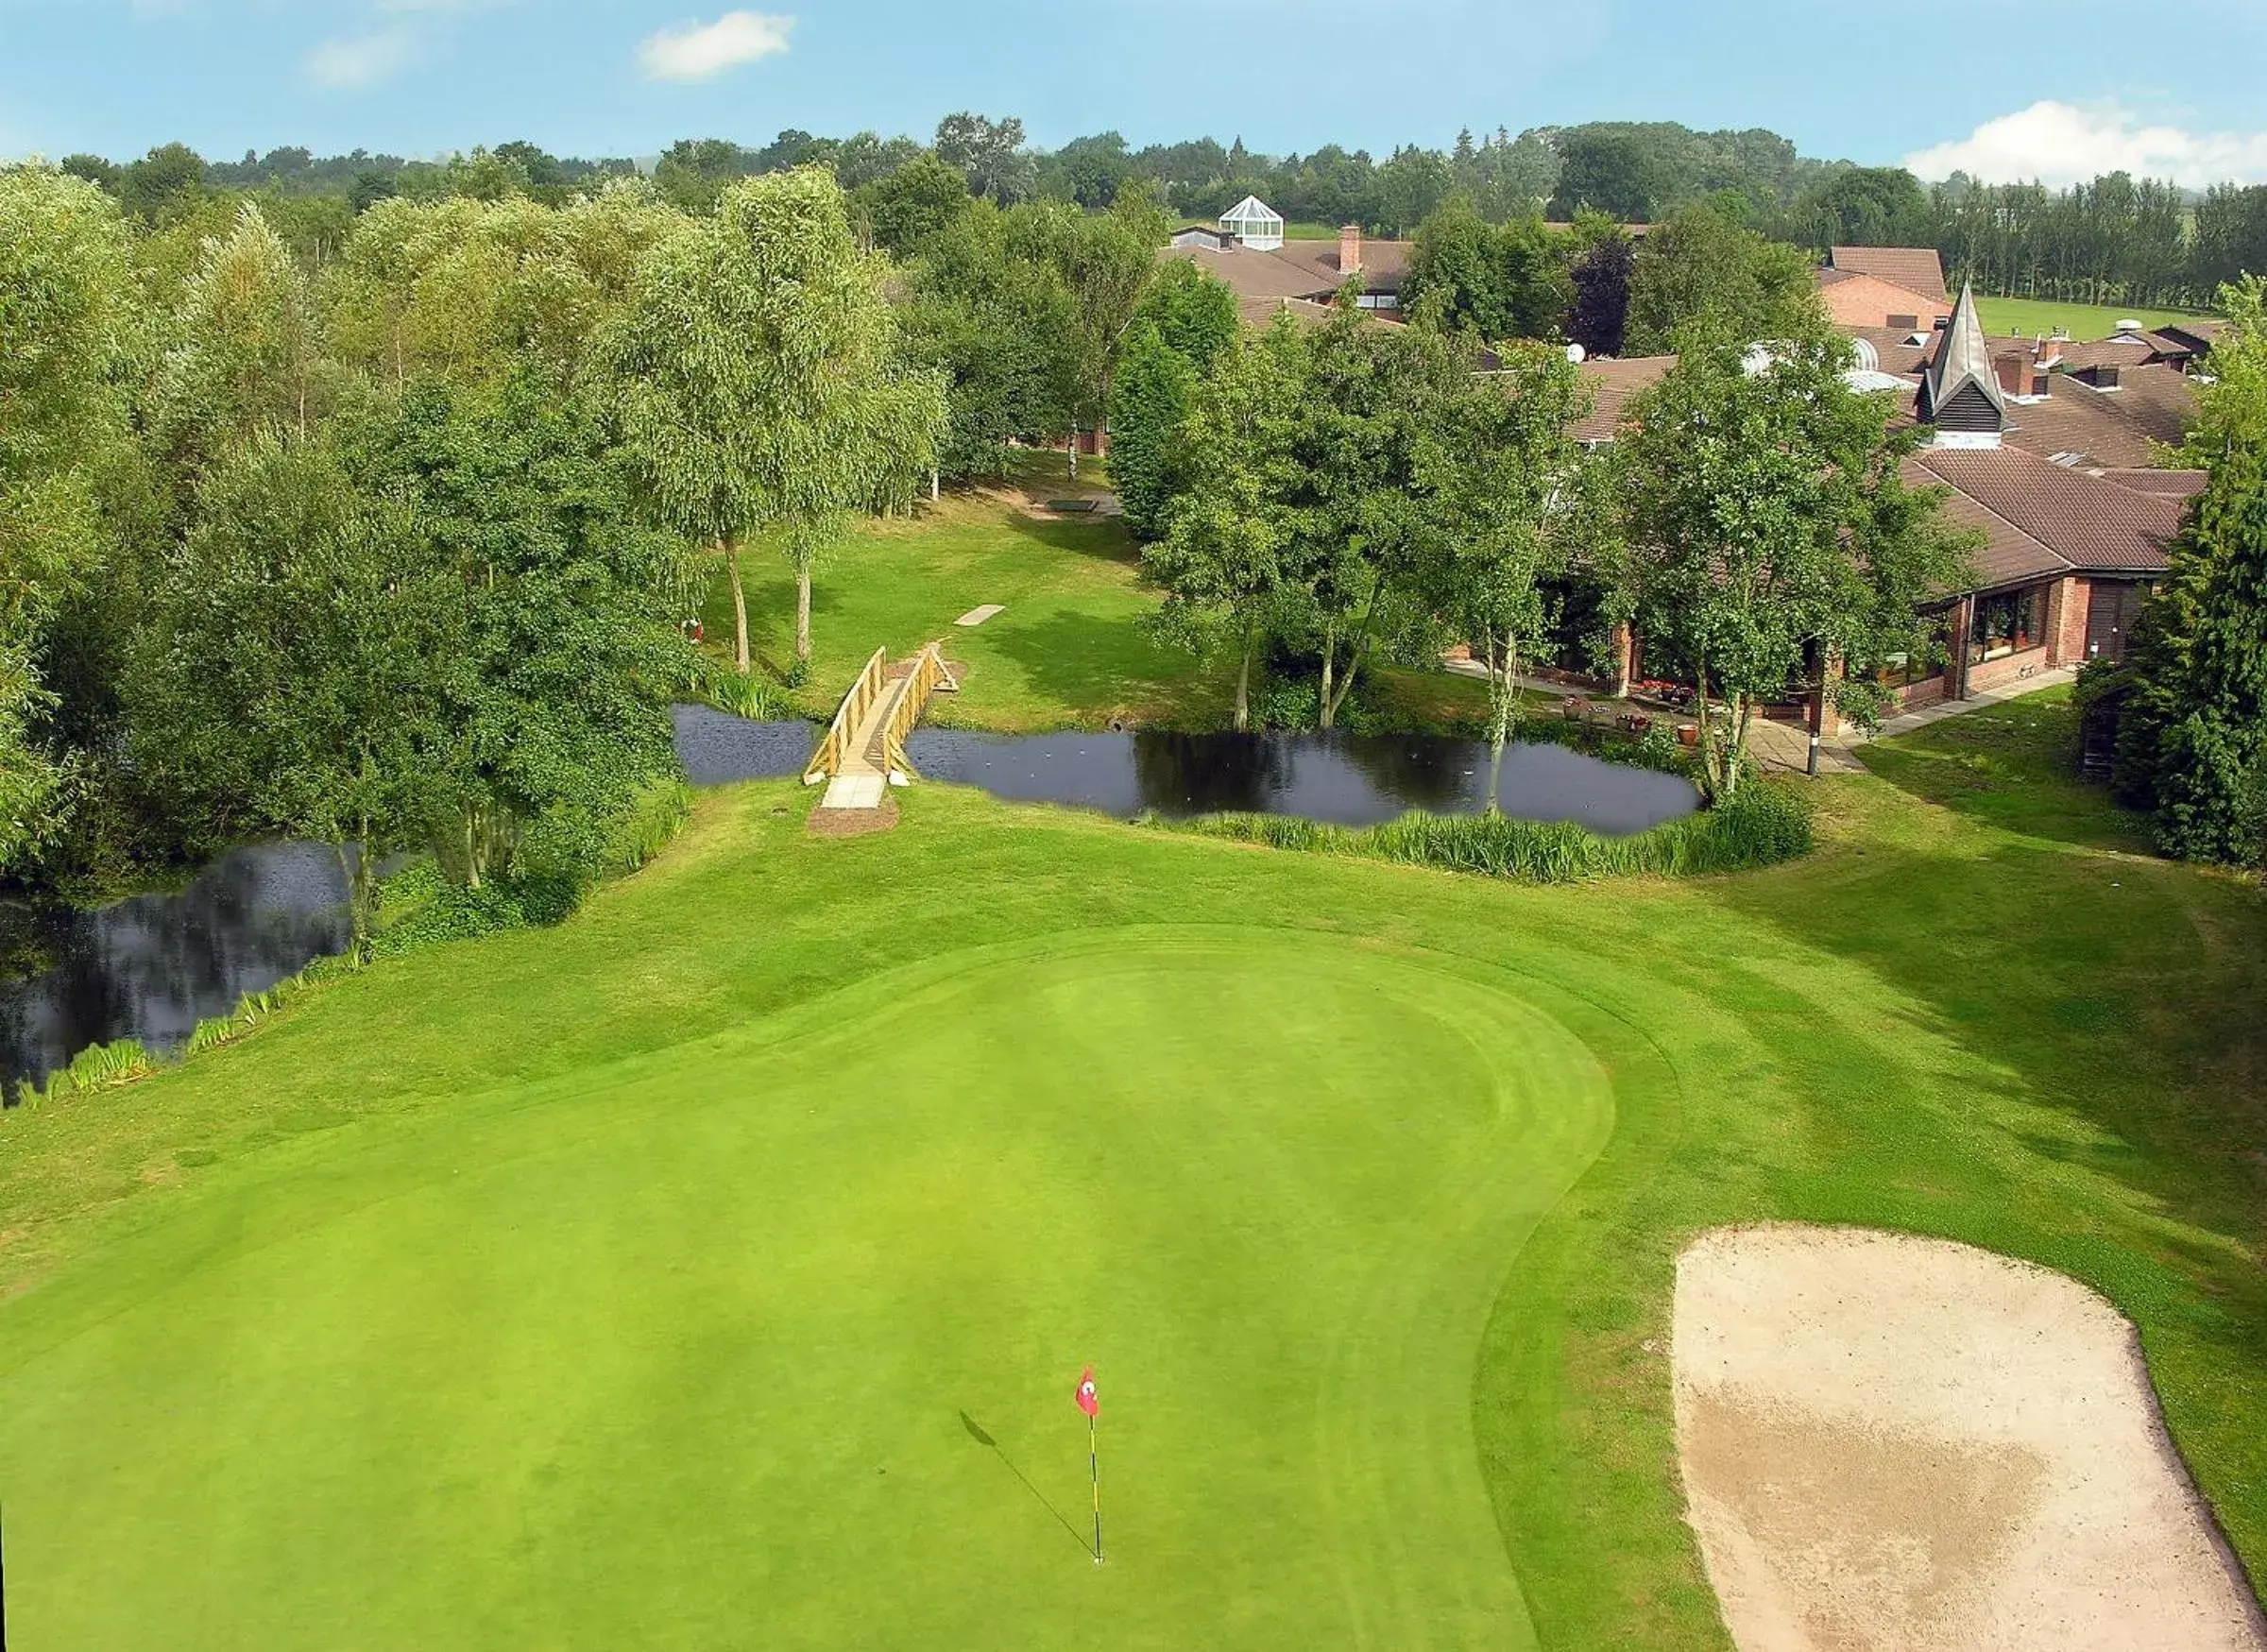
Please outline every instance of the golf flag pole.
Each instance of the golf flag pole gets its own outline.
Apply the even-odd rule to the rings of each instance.
[[[1099,1397],[1093,1368],[1089,1365],[1083,1371],[1075,1397],[1075,1403],[1087,1419],[1089,1425],[1090,1471],[1093,1495],[1094,1559],[1097,1566],[1103,1563],[1103,1556],[1099,1485],[1099,1453],[1097,1443],[1097,1421],[1099,1417]]]

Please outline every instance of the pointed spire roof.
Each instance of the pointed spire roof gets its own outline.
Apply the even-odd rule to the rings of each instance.
[[[1922,413],[1932,418],[1968,385],[1973,383],[2003,419],[2006,414],[2006,401],[1993,367],[1989,347],[1975,306],[1971,283],[1965,283],[1947,329],[1926,371],[1927,403]]]

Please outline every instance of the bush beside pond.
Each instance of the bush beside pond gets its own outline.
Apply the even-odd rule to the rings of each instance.
[[[1809,852],[1815,841],[1809,802],[1787,786],[1751,782],[1725,805],[1626,837],[1604,837],[1572,823],[1529,821],[1503,815],[1439,816],[1416,812],[1372,827],[1345,827],[1287,816],[1241,813],[1209,816],[1177,824],[1147,816],[1144,823],[1200,835],[1299,851],[1347,855],[1542,883],[1562,883],[1629,875],[1696,876],[1748,870],[1793,860]]]

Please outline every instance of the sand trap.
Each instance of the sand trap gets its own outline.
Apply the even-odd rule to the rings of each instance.
[[[1742,1652],[2178,1649],[2187,1652],[2262,1652],[2267,1626],[2204,1512],[2160,1421],[2132,1326],[2093,1292],[2057,1274],[1956,1244],[1852,1230],[1769,1227],[1707,1235],[1679,1259],[1674,1314],[1675,1415],[1689,1511],[1730,1629]]]
[[[954,623],[959,627],[973,628],[980,626],[1005,610],[1003,605],[985,605],[976,608],[959,618]]]

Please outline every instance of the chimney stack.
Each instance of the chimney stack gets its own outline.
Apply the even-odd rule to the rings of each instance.
[[[1339,248],[1339,268],[1341,276],[1350,275],[1361,269],[1363,253],[1361,226],[1357,223],[1349,223],[1341,227]]]

